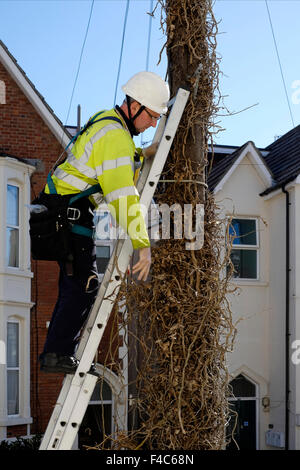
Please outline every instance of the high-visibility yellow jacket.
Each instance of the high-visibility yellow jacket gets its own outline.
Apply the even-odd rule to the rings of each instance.
[[[56,190],[58,194],[74,194],[87,189],[93,185],[100,184],[104,198],[112,214],[130,237],[134,250],[150,246],[149,239],[139,200],[139,195],[134,183],[134,157],[136,150],[134,142],[123,120],[114,110],[104,111],[99,118],[110,116],[119,118],[124,125],[112,120],[104,120],[93,124],[78,138],[68,154],[66,161],[57,167],[52,177]],[[96,207],[103,197],[97,192],[91,197]],[[48,184],[44,192],[49,193]]]

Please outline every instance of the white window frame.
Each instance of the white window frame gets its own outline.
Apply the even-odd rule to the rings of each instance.
[[[112,222],[112,216],[107,206],[103,204],[95,211],[95,216],[98,216],[102,214],[107,215],[109,215],[109,231],[108,238],[105,239],[97,238],[96,237],[97,241],[104,242],[108,242],[112,240],[111,234],[112,236],[112,231],[110,225],[111,220]],[[97,233],[97,228],[96,226],[95,233],[96,235]]]
[[[5,233],[6,241],[6,267],[10,269],[18,270],[21,269],[22,265],[22,260],[21,239],[22,235],[21,228],[21,212],[20,208],[22,197],[21,199],[22,192],[22,188],[20,184],[14,181],[8,180],[7,179],[6,190],[6,208],[7,208],[8,186],[15,187],[18,189],[18,225],[12,225],[8,224],[8,218],[7,209],[6,212],[6,235]],[[16,229],[18,232],[18,265],[16,266],[12,266],[8,264],[7,241],[7,236],[8,228]]]
[[[0,183],[2,178],[2,182],[5,196],[0,203],[0,218],[5,227],[5,232],[0,233],[0,244],[5,255],[0,263],[0,267],[6,274],[19,275],[22,277],[32,277],[31,268],[30,246],[29,225],[29,210],[28,206],[31,200],[30,183],[30,177],[34,168],[22,162],[9,158],[4,158],[0,163]],[[19,263],[18,267],[8,266],[6,252],[6,246],[7,242],[6,237],[7,217],[7,185],[17,186],[19,190]]]
[[[8,324],[17,324],[18,326],[18,339],[17,337],[18,345],[18,367],[8,367],[8,365],[6,362],[6,385],[8,385],[8,371],[13,370],[19,371],[18,372],[18,413],[10,414],[9,415],[8,404],[8,390],[7,388],[6,403],[7,415],[8,419],[11,418],[18,417],[20,416],[21,404],[21,369],[20,365],[21,359],[20,355],[21,339],[21,323],[18,319],[10,318],[7,321],[7,333],[8,331]]]
[[[16,425],[31,424],[32,422],[30,407],[30,313],[24,308],[11,305],[7,308],[7,314],[0,318],[0,324],[2,323],[1,337],[5,342],[7,350],[7,329],[8,323],[19,323],[19,329],[19,405],[18,414],[8,414],[7,379],[7,370],[12,369],[7,367],[7,358],[5,358],[5,363],[3,368],[0,372],[0,388],[1,392],[0,399],[0,434],[3,433],[3,428]]]
[[[111,239],[112,232],[113,234],[115,230],[113,227],[111,230],[110,223],[112,220],[112,216],[109,210],[106,206],[107,205],[101,204],[103,205],[99,208],[98,208],[95,215],[102,214],[108,214],[109,216],[109,227],[110,227],[109,231],[109,238],[105,239],[100,239],[96,238],[96,229],[95,232],[95,243],[96,247],[102,247],[100,246],[108,247],[110,248],[109,252],[111,257],[114,246],[115,241],[112,237]],[[98,273],[99,280],[102,281],[103,277],[104,277],[104,273]]]
[[[259,225],[259,221],[258,217],[254,217],[244,216],[234,215],[231,222],[236,219],[241,220],[255,220],[256,241],[256,245],[241,244],[237,245],[232,244],[231,253],[235,250],[241,250],[256,251],[256,277],[251,278],[241,277],[237,277],[233,276],[232,279],[234,281],[258,281],[260,278],[260,248]]]
[[[5,356],[3,365],[0,369],[0,438],[6,438],[7,426],[23,425],[28,424],[28,436],[30,433],[29,426],[32,422],[30,404],[30,312],[26,306],[18,306],[16,302],[15,304],[5,305],[0,316],[0,340],[5,343]],[[7,327],[8,323],[19,323],[19,410],[18,414],[8,414],[7,379],[7,360],[6,356],[7,342]],[[1,312],[1,304],[0,309]]]
[[[112,393],[112,436],[114,440],[117,432],[127,432],[128,402],[128,379],[119,375],[117,375],[112,371],[110,369],[99,363],[95,363],[96,370],[100,378],[105,381],[110,388]],[[78,449],[78,434],[77,434],[72,450]],[[111,404],[110,399],[99,403],[104,403]],[[97,402],[94,401],[90,401],[89,404]]]

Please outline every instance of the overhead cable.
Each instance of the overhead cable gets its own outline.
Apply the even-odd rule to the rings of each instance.
[[[147,47],[146,64],[146,71],[148,71],[149,67],[149,58],[150,54],[151,36],[152,26],[153,12],[152,14],[153,8],[153,0],[150,0],[150,7],[149,18],[148,37]]]
[[[279,65],[282,79],[283,84],[288,105],[291,119],[293,128],[295,127],[294,122],[293,116],[290,104],[286,86],[281,63],[278,49],[274,31],[271,17],[268,5],[268,1],[266,0],[265,1],[265,2],[268,14],[270,24],[273,38],[276,51]]]
[[[150,12],[148,13],[149,17],[148,36],[147,45],[146,64],[146,71],[149,71],[149,62],[150,56],[151,36],[152,29],[153,9],[153,0],[150,0]],[[141,135],[141,148],[149,142],[143,142],[143,132]]]
[[[89,29],[95,0],[92,0],[90,12],[87,26],[83,43],[81,50],[77,71],[75,79],[71,96],[70,101],[69,107],[65,123],[66,126],[68,120],[72,103],[75,89],[77,82],[81,65],[81,63],[83,55],[85,45],[88,34]]]
[[[118,87],[119,80],[121,67],[122,61],[123,51],[127,22],[129,7],[130,0],[127,0],[126,8],[125,12],[123,28],[122,40],[120,54],[118,70],[116,84],[115,88],[114,101],[114,106],[116,103],[116,99]]]

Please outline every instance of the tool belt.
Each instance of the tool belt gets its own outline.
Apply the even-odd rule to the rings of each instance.
[[[94,233],[92,229],[83,225],[79,225],[77,222],[83,215],[77,207],[71,206],[80,199],[84,198],[88,200],[87,196],[98,192],[102,192],[99,183],[80,193],[69,195],[59,195],[52,180],[51,171],[50,171],[47,178],[47,183],[49,188],[50,194],[42,192],[32,203],[32,205],[42,205],[46,207],[45,212],[31,212],[29,223],[30,225],[31,250],[33,259],[40,260],[65,261],[72,261],[72,255],[70,247],[70,239],[71,233],[92,237]],[[101,111],[92,118],[88,122],[72,139],[65,149],[63,153],[65,153],[69,146],[92,125],[98,122],[106,120],[111,121],[116,121],[123,127],[122,121],[114,116],[108,116],[97,119],[105,111]]]
[[[88,209],[93,206],[88,200],[87,196],[100,190],[99,184],[94,187],[74,195],[47,194],[43,191],[32,203],[32,205],[40,205],[46,208],[43,212],[36,213],[32,211],[29,219],[32,258],[38,260],[43,260],[65,262],[72,262],[73,258],[71,247],[70,238],[72,233],[84,236],[93,237],[93,217],[92,212]]]
[[[48,209],[43,212],[37,213],[32,212],[29,219],[31,244],[31,251],[33,259],[39,260],[60,261],[66,261],[70,255],[69,250],[70,244],[69,239],[71,231],[70,223],[68,219],[68,209],[69,197],[54,195],[48,195],[42,192],[39,197],[32,202],[33,205],[43,205]]]

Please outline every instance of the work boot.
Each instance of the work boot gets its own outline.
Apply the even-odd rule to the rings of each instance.
[[[78,366],[79,362],[76,358],[72,356],[60,355],[56,353],[46,353],[41,356],[40,361],[40,370],[44,372],[53,373],[75,374],[76,370]]]

